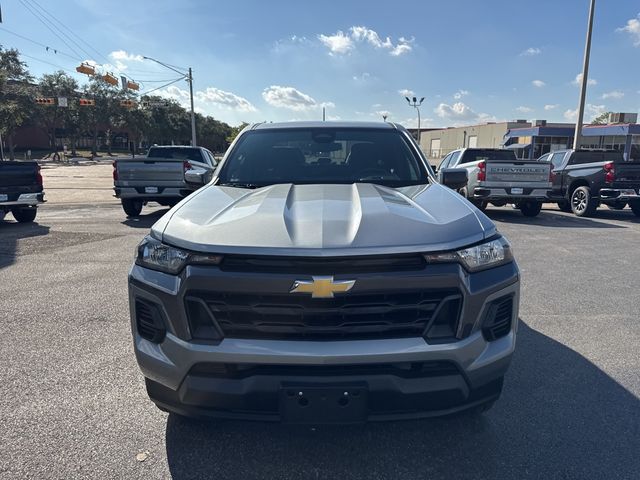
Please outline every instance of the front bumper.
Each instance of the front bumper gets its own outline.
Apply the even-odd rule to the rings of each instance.
[[[21,194],[12,199],[11,195],[9,200],[0,202],[0,207],[35,207],[42,203],[46,202],[44,196],[44,192],[40,192],[36,193],[29,193]]]
[[[483,317],[488,304],[506,295],[514,295],[511,329],[507,335],[494,341],[487,341],[477,328],[468,337],[447,343],[428,344],[423,338],[407,338],[330,341],[302,341],[226,338],[216,345],[191,342],[185,338],[180,326],[184,308],[181,301],[193,278],[202,284],[203,267],[188,267],[183,276],[176,277],[136,266],[131,269],[129,287],[135,355],[146,381],[150,398],[161,408],[188,416],[281,420],[280,399],[283,388],[329,387],[348,388],[357,385],[368,391],[368,405],[365,420],[385,420],[443,415],[495,400],[498,396],[515,347],[519,297],[519,272],[514,263],[475,274],[462,273],[457,265],[433,265],[428,269],[432,272],[419,279],[405,279],[407,283],[423,281],[426,287],[435,281],[443,284],[455,280],[463,293],[463,315],[477,326]],[[165,338],[159,345],[144,339],[137,332],[134,307],[136,297],[159,304],[170,324]],[[388,370],[398,367],[440,364],[448,366],[442,370],[408,375]],[[216,274],[212,274],[209,287],[221,288]],[[233,373],[238,366],[247,374]]]

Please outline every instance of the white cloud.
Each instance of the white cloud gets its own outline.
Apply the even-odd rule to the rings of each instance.
[[[583,75],[582,73],[578,73],[572,83],[576,86],[581,86]],[[598,83],[596,79],[589,78],[587,81],[587,85],[590,86],[594,86]]]
[[[462,102],[458,102],[451,105],[441,103],[433,110],[439,117],[451,122],[454,126],[472,122],[486,122],[495,120],[494,117],[484,113],[478,113],[464,103]]]
[[[619,91],[615,91],[607,92],[602,95],[601,98],[605,100],[608,99],[619,99],[623,98],[625,94],[623,92]]]
[[[590,118],[596,117],[607,111],[606,105],[599,105],[587,104],[585,108],[585,122]],[[573,110],[569,109],[564,112],[564,118],[570,121],[577,121],[577,109]]]
[[[617,32],[624,32],[628,33],[631,37],[636,47],[640,47],[640,13],[637,18],[633,18],[627,21],[627,26],[616,29]]]
[[[546,86],[546,84],[544,81],[536,79],[531,82],[534,87],[538,88],[542,88]]]
[[[557,104],[548,104],[544,106],[544,110],[546,111],[550,111],[555,109],[560,106]]]
[[[520,53],[520,56],[536,56],[541,54],[542,52],[540,48],[532,47],[529,48]]]
[[[213,87],[209,87],[203,91],[197,91],[195,94],[195,98],[201,102],[206,103],[210,103],[227,108],[228,109],[243,112],[256,112],[257,110],[255,106],[246,99],[231,92],[229,92]]]
[[[524,106],[520,106],[516,108],[516,112],[517,111],[521,113],[529,113],[533,111],[533,109],[529,107]]]
[[[330,55],[339,55],[349,53],[354,47],[354,42],[348,34],[346,36],[342,31],[338,31],[335,35],[326,35],[320,34],[318,38],[330,51]]]
[[[367,72],[364,72],[360,75],[355,75],[352,77],[354,81],[359,82],[364,82],[370,79],[371,78],[371,74]]]
[[[462,90],[458,90],[453,96],[454,99],[459,100],[464,96],[466,96],[470,94],[470,92],[466,90],[460,89]]]
[[[232,93],[224,91],[214,87],[208,87],[207,89],[194,92],[194,102],[196,106],[194,110],[201,113],[205,111],[205,106],[215,106],[224,108],[228,110],[234,110],[240,112],[255,112],[258,110],[248,100]],[[190,108],[190,96],[188,91],[173,85],[156,92],[159,96],[166,98],[175,100],[186,108]]]
[[[399,56],[408,53],[413,49],[412,44],[415,40],[411,38],[400,37],[395,45],[390,37],[381,38],[377,32],[364,26],[352,26],[346,33],[341,30],[331,35],[319,34],[318,38],[322,44],[328,48],[330,55],[334,56],[348,54],[354,50],[357,44],[367,44],[377,49],[387,50],[391,56]]]
[[[397,92],[402,96],[407,97],[411,97],[415,95],[415,93],[413,90],[407,89],[401,89]]]
[[[302,111],[309,110],[320,107],[334,108],[336,106],[331,102],[326,102],[318,103],[315,99],[293,87],[273,85],[263,90],[262,96],[269,105],[279,108],[284,108],[296,111]]]
[[[134,61],[139,62],[145,61],[142,55],[129,53],[123,50],[118,50],[113,52],[109,53],[109,57],[115,60],[117,60],[130,62]]]

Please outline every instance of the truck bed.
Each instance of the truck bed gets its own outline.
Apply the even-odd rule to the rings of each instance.
[[[171,158],[145,158],[141,159],[127,159],[117,160],[116,164],[117,176],[116,185],[127,186],[184,186],[184,161]]]

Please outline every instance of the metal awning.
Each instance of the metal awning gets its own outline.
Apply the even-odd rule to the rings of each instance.
[[[519,149],[523,149],[531,146],[531,143],[524,144],[520,144],[516,143],[517,144],[513,144],[503,147],[506,149],[515,150]]]

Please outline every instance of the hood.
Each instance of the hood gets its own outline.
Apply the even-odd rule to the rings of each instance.
[[[253,190],[212,185],[206,186],[179,204],[153,226],[151,234],[169,244],[194,251],[218,253],[245,253],[268,255],[332,256],[337,255],[365,255],[450,250],[481,241],[497,232],[494,225],[488,218],[455,192],[438,184],[407,187],[395,189],[367,183],[359,184],[273,185]]]

